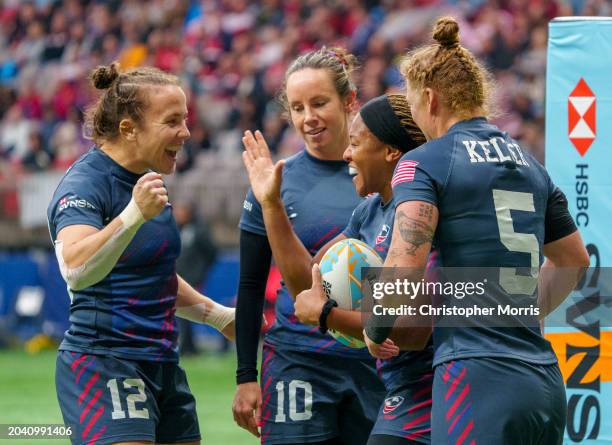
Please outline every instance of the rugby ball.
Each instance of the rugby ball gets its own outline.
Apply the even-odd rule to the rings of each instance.
[[[361,282],[361,269],[365,267],[382,267],[383,262],[379,255],[369,246],[363,242],[355,239],[344,239],[333,245],[323,256],[320,263],[320,268],[324,290],[328,298],[332,298],[338,303],[338,307],[347,310],[360,310],[362,301]],[[346,346],[353,348],[360,348],[365,347],[365,343],[361,340],[334,330],[329,329],[329,333],[338,341]]]

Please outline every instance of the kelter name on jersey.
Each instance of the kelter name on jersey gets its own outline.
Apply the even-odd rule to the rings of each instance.
[[[513,162],[518,165],[530,166],[523,154],[521,149],[518,144],[507,142],[502,138],[496,137],[488,140],[478,141],[470,140],[462,141],[465,148],[470,158],[470,163],[481,163],[485,162],[496,163],[500,163]]]

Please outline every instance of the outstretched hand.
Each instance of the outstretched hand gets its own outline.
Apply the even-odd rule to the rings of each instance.
[[[284,160],[280,160],[275,165],[272,160],[269,148],[261,132],[258,130],[253,134],[250,130],[246,130],[242,139],[245,150],[242,155],[243,159],[248,175],[252,190],[257,200],[262,206],[269,203],[277,204],[281,202],[280,192],[282,181],[282,171],[284,164]]]

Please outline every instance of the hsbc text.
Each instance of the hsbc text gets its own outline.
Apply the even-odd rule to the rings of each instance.
[[[576,199],[576,224],[580,227],[587,227],[589,223],[588,206],[589,208],[588,189],[588,176],[587,172],[588,168],[588,164],[577,164],[576,167],[577,171],[575,179],[576,179],[575,188],[577,194]]]

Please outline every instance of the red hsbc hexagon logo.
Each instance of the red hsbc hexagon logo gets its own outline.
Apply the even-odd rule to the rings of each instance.
[[[596,97],[582,77],[568,97],[568,137],[582,157],[583,157],[596,137]]]

